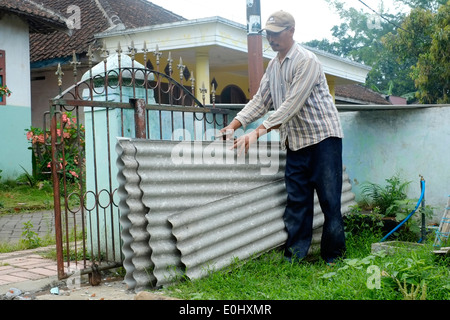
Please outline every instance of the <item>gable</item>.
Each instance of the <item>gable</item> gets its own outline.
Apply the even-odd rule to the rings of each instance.
[[[0,0],[0,13],[6,13],[15,15],[26,21],[29,26],[30,33],[53,33],[59,30],[67,30],[65,18],[58,13],[32,0]]]

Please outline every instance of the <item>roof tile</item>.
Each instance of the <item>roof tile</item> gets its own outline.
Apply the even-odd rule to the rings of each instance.
[[[102,32],[122,22],[126,29],[158,24],[181,21],[186,19],[148,1],[143,0],[40,0],[45,6],[62,13],[67,19],[74,13],[67,10],[69,6],[74,5],[80,7],[80,29],[72,29],[72,35],[62,33],[44,34],[32,34],[30,42],[31,62],[43,61],[45,60],[72,56],[74,50],[78,54],[86,53],[90,45],[95,44],[94,34]]]

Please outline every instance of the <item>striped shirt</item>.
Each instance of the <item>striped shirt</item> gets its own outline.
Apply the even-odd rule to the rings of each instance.
[[[237,114],[236,118],[244,127],[265,115],[272,107],[275,111],[262,123],[267,129],[281,125],[279,129],[281,145],[284,150],[287,141],[291,150],[297,150],[317,143],[329,137],[343,137],[342,130],[337,109],[331,96],[322,66],[316,56],[296,43],[290,50],[281,63],[277,57],[271,60],[263,77],[258,91],[251,101]]]

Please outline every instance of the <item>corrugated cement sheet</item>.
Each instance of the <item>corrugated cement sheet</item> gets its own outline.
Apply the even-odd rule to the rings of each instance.
[[[280,150],[278,143],[259,142],[246,156],[238,156],[235,150],[230,150],[229,142],[171,141],[157,141],[134,139],[120,139],[117,144],[119,175],[119,189],[124,257],[124,265],[127,275],[125,279],[129,288],[137,291],[171,284],[183,274],[192,279],[202,277],[211,269],[219,269],[232,263],[235,258],[245,259],[282,245],[286,238],[282,216],[286,199],[284,184],[285,153]],[[343,197],[343,215],[348,211],[348,206],[355,202],[348,179],[344,174]],[[317,203],[315,210],[315,228],[314,243],[319,243],[323,216]]]

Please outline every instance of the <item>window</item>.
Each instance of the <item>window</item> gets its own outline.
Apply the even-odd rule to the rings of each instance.
[[[0,85],[6,85],[6,71],[5,52],[4,50],[0,50]],[[0,105],[5,105],[6,103],[6,96],[2,96],[4,97],[0,97]]]

